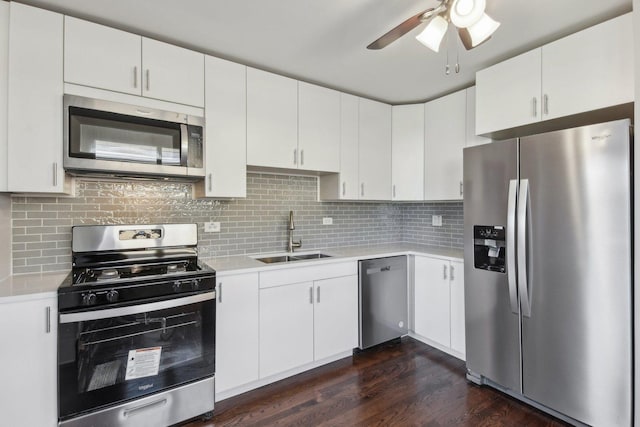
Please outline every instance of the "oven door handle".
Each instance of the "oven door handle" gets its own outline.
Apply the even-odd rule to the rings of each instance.
[[[172,308],[216,299],[215,291],[185,297],[172,299],[156,302],[129,306],[116,308],[98,310],[74,313],[60,314],[59,321],[62,324],[104,319],[116,317],[143,313]]]

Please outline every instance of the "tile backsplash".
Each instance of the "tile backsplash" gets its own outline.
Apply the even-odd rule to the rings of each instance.
[[[318,180],[313,177],[249,173],[247,179],[247,199],[230,200],[192,199],[192,185],[188,183],[145,181],[116,181],[85,179],[77,179],[75,197],[34,197],[14,196],[11,200],[12,257],[14,274],[33,272],[69,270],[71,261],[71,227],[75,225],[100,224],[125,224],[197,222],[199,227],[199,248],[201,258],[221,256],[283,251],[286,247],[288,211],[293,209],[296,228],[293,238],[302,240],[302,250],[401,242],[428,244],[436,246],[462,248],[462,202],[424,203],[357,202],[317,202]],[[221,233],[204,233],[204,224],[208,221],[220,221]],[[432,214],[443,215],[443,227],[431,227]],[[322,217],[333,217],[333,225],[322,225]]]

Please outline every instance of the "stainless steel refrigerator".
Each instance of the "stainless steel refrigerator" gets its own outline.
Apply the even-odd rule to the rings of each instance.
[[[632,422],[632,185],[631,135],[629,119],[498,142],[464,149],[464,232],[467,377],[472,381],[493,386],[556,415],[569,418],[571,422],[599,426],[630,426]]]

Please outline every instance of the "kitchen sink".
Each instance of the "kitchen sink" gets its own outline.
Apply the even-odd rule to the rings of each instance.
[[[286,255],[254,258],[259,261],[267,264],[289,262],[318,259],[327,258],[332,256],[321,253],[311,253],[307,254],[299,254]]]

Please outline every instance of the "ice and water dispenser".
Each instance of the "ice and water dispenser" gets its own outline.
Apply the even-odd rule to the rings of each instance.
[[[506,273],[505,254],[506,250],[505,233],[505,226],[479,226],[477,225],[473,227],[474,237],[474,264],[475,268],[502,273]]]

